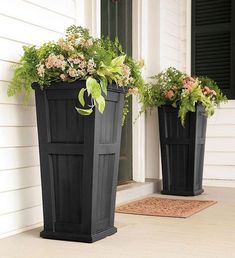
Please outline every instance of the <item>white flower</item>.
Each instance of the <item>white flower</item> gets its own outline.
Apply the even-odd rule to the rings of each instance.
[[[81,53],[74,55],[68,58],[68,62],[75,64],[79,64],[85,59],[83,54],[79,54]]]
[[[86,48],[87,48],[93,45],[93,43],[92,39],[87,39],[87,40],[83,38],[82,38],[77,41],[76,42],[77,45],[81,45],[81,47]]]
[[[89,74],[93,74],[95,72],[96,64],[94,61],[93,57],[92,59],[89,59],[88,62],[87,67],[87,71]]]
[[[65,61],[64,60],[64,56],[60,54],[61,55],[56,55],[52,53],[52,54],[49,55],[45,63],[47,69],[54,68],[62,68],[60,69],[65,70],[66,66],[67,66],[67,62]]]
[[[61,63],[61,67],[60,67],[62,70],[63,71],[66,69],[67,63],[66,61],[62,61]]]
[[[78,75],[80,78],[85,76],[86,73],[85,70],[78,70]]]
[[[119,78],[118,83],[119,86],[126,86],[132,82],[133,82],[133,78],[131,76],[130,78],[131,72],[130,67],[125,64],[123,64],[121,65],[122,69],[122,76]]]
[[[64,82],[67,78],[65,74],[60,74],[60,77]]]
[[[72,77],[78,77],[78,75],[79,75],[77,70],[73,68],[70,67],[68,70],[68,74]]]
[[[37,72],[40,77],[44,77],[45,73],[45,69],[44,64],[39,64],[37,67]]]
[[[69,42],[65,41],[62,37],[61,39],[59,39],[57,43],[58,43],[58,44],[63,50],[68,51],[73,51],[74,49],[74,48],[71,42],[67,41]]]
[[[79,67],[81,70],[85,69],[87,65],[86,61],[82,61],[81,63],[80,61]]]

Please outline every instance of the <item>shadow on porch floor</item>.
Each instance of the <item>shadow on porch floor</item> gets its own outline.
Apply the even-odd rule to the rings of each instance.
[[[216,258],[235,258],[235,188],[224,188],[206,187],[204,192],[201,196],[193,198],[202,199],[208,199],[217,200],[218,203],[186,219],[140,216],[134,215],[116,214],[116,225],[118,228],[118,233],[101,241],[91,244],[50,240],[39,238],[40,228],[22,233],[5,239],[0,240],[0,258],[133,258],[171,258],[187,258],[191,257]]]

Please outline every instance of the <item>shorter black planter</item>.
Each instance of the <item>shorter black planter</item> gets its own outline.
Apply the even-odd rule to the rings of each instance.
[[[162,193],[172,195],[193,196],[203,193],[202,184],[204,157],[206,130],[207,119],[204,113],[204,108],[200,105],[196,105],[196,112],[188,112],[186,116],[184,128],[182,125],[178,116],[178,108],[174,108],[171,106],[166,105],[159,108],[160,143],[161,147],[162,172],[163,176],[163,188]]]
[[[45,238],[89,242],[93,242],[115,233],[117,230],[114,226],[114,215],[119,159],[121,135],[121,123],[124,98],[123,94],[124,90],[111,85],[108,88],[108,94],[106,98],[106,108],[103,115],[96,110],[89,116],[82,116],[74,109],[78,104],[77,96],[80,89],[85,86],[85,80],[72,83],[56,83],[51,86],[41,90],[38,84],[32,85],[35,92],[39,142],[42,187],[44,226],[41,236]]]

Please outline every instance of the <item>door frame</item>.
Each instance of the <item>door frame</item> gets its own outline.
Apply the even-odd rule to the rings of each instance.
[[[143,114],[136,120],[139,114],[140,109],[140,105],[136,97],[133,97],[132,106],[132,119],[133,123],[132,142],[133,155],[132,164],[133,171],[132,172],[133,176],[133,180],[137,182],[145,182],[146,159],[146,155],[145,119],[145,114]],[[76,24],[77,25],[83,26],[88,28],[94,37],[101,37],[101,4],[100,0],[75,0]],[[145,51],[145,45],[143,40],[145,33],[143,23],[145,22],[144,17],[145,9],[144,0],[133,0],[133,57],[139,61],[144,55]]]

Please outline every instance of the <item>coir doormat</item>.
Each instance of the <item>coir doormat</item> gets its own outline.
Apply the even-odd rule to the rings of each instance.
[[[135,201],[124,205],[122,205],[116,208],[116,212],[121,213],[141,215],[152,216],[170,217],[181,218],[186,218],[216,203],[215,201],[209,200],[195,200],[175,199],[163,198],[153,197],[149,197],[144,199]]]

